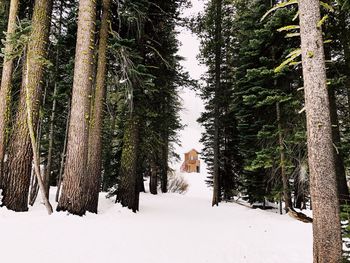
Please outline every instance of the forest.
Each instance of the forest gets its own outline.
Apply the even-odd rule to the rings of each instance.
[[[350,261],[350,197],[348,184],[350,167],[350,0],[251,0],[202,0],[203,11],[191,17],[182,14],[193,5],[190,0],[0,0],[1,55],[0,60],[0,216],[6,210],[29,213],[36,202],[43,202],[48,214],[62,213],[79,216],[91,213],[99,215],[102,192],[115,203],[136,213],[136,217],[142,214],[142,194],[148,192],[161,200],[172,194],[174,186],[182,184],[172,163],[181,159],[181,153],[176,151],[176,145],[181,145],[180,131],[186,128],[181,119],[182,102],[181,90],[188,89],[199,95],[206,108],[197,120],[204,130],[201,139],[201,159],[206,163],[205,182],[211,192],[211,210],[242,200],[245,206],[269,210],[272,203],[280,215],[288,214],[300,224],[312,223],[313,263],[337,263]],[[185,28],[200,40],[198,61],[207,70],[198,81],[181,65],[186,58],[179,55],[179,34]]]

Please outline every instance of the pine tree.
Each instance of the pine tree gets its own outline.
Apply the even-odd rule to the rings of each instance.
[[[88,139],[90,112],[90,98],[92,83],[92,70],[93,60],[95,19],[96,13],[95,14],[96,2],[89,0],[81,0],[79,3],[78,26],[74,73],[72,101],[67,150],[67,155],[64,173],[62,193],[57,207],[57,211],[67,211],[73,214],[82,215],[86,213],[86,198],[87,200],[86,190],[88,155]]]
[[[311,194],[313,211],[314,262],[341,262],[342,254],[342,250],[340,228],[339,205],[337,194],[336,173],[334,163],[330,111],[326,80],[325,59],[323,46],[322,29],[318,26],[321,19],[320,12],[320,2],[317,0],[307,1],[301,0],[299,3],[300,27],[303,73],[305,96],[305,103],[307,119],[308,143],[308,150],[311,184]]]
[[[8,126],[9,124],[9,118],[11,98],[12,72],[13,74],[13,59],[11,55],[13,48],[14,43],[10,41],[13,34],[14,34],[17,26],[16,22],[17,18],[19,4],[19,0],[12,0],[10,3],[9,17],[8,22],[5,50],[4,64],[2,69],[0,93],[0,157],[0,188],[3,186],[4,182],[2,182],[4,176],[3,173],[3,162],[6,150]]]
[[[101,26],[99,39],[98,56],[96,79],[96,83],[92,115],[90,123],[89,144],[89,149],[88,172],[89,176],[87,190],[88,194],[87,209],[90,212],[97,213],[98,201],[98,197],[101,185],[102,151],[102,138],[101,134],[103,115],[105,91],[106,61],[107,44],[109,27],[108,24],[110,8],[110,0],[104,0],[102,3],[102,9]]]
[[[199,19],[196,31],[199,35],[202,41],[201,54],[201,61],[208,66],[208,70],[206,80],[207,86],[201,87],[201,94],[206,103],[206,112],[204,112],[198,121],[205,127],[206,131],[201,140],[205,146],[203,151],[202,156],[208,165],[210,176],[207,181],[212,185],[214,174],[214,157],[213,150],[215,139],[215,118],[217,118],[218,132],[218,136],[217,140],[218,146],[218,167],[220,187],[215,190],[221,199],[229,200],[234,194],[238,187],[238,172],[240,168],[240,157],[236,147],[237,143],[237,132],[236,119],[231,107],[231,103],[233,98],[234,83],[234,56],[233,45],[236,39],[232,37],[234,30],[232,15],[234,7],[229,1],[222,1],[222,21],[220,23],[222,28],[219,39],[215,38],[216,26],[215,28],[217,15],[216,2],[212,1],[207,7],[206,13]],[[217,41],[219,41],[221,62],[216,63]],[[220,88],[216,89],[216,84],[219,78]],[[215,113],[215,107],[217,107],[218,114]],[[220,73],[220,78],[219,75],[215,73]]]
[[[23,75],[19,106],[9,142],[8,159],[5,169],[6,177],[2,203],[6,208],[16,211],[27,211],[29,207],[27,203],[33,154],[33,141],[32,132],[30,135],[30,129],[35,130],[38,120],[41,92],[41,84],[46,64],[47,66],[46,55],[46,45],[48,41],[52,2],[44,0],[35,1],[32,23],[32,30],[28,44],[23,70]]]

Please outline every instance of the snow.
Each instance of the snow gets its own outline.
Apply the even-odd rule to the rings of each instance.
[[[286,215],[281,216],[270,212],[252,209],[233,203],[223,203],[218,207],[211,207],[211,190],[205,186],[205,173],[201,174],[183,174],[189,185],[188,192],[184,195],[172,193],[155,196],[147,193],[140,196],[140,212],[135,214],[101,194],[98,215],[90,214],[80,217],[57,212],[48,217],[43,205],[38,202],[26,213],[16,213],[0,207],[0,256],[1,262],[22,263],[58,262],[73,263],[80,262],[89,263],[101,262],[160,263],[222,263],[245,262],[257,263],[261,262],[268,263],[273,262],[296,263],[312,261],[312,234],[311,224],[306,224],[295,220]],[[51,189],[51,201],[54,197],[55,189]]]
[[[105,193],[100,193],[99,214],[88,214],[82,218],[64,213],[55,213],[48,217],[43,205],[39,201],[26,213],[16,213],[0,207],[0,262],[19,263],[63,263],[105,263],[110,262],[143,263],[293,263],[312,262],[312,225],[297,221],[288,216],[250,208],[233,203],[223,203],[218,207],[211,207],[211,189],[205,186],[206,170],[202,161],[202,174],[183,174],[189,185],[188,191],[184,195],[173,193],[155,195],[143,192],[140,197],[140,212],[135,214],[115,203],[113,199],[105,199]],[[196,121],[203,109],[203,103],[193,90],[182,90],[183,108],[181,114],[182,122],[188,126],[179,134],[183,144],[175,149],[180,155],[193,148],[201,152],[202,146],[199,142],[200,135],[203,130]],[[182,63],[193,78],[198,79],[205,69],[196,63],[199,40],[184,29],[179,38],[183,45],[179,53],[188,59]],[[203,1],[195,0],[193,9],[186,16],[202,11]],[[53,201],[56,189],[52,188],[50,194]],[[176,163],[175,168],[179,169],[180,163]]]

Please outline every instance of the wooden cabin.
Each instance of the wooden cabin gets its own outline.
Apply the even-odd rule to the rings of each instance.
[[[192,150],[184,154],[184,161],[181,167],[181,172],[192,173],[200,173],[200,167],[199,152],[194,149],[192,149]]]

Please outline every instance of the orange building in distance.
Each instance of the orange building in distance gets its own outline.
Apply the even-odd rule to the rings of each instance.
[[[185,159],[181,167],[181,172],[192,173],[200,173],[200,167],[199,152],[194,149],[192,149],[192,150],[186,153],[185,154]]]

